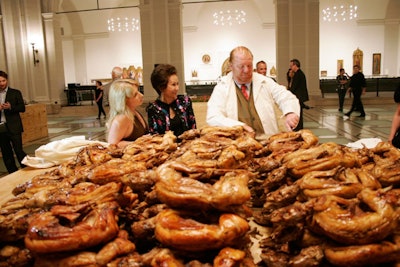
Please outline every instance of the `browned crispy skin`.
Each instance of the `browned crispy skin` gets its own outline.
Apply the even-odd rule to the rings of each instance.
[[[285,253],[276,251],[272,249],[268,248],[262,250],[262,254],[260,256],[263,261],[266,265],[266,266],[279,267],[287,267],[288,265],[289,259],[289,255]]]
[[[329,195],[334,195],[347,198],[357,197],[356,196],[364,187],[358,180],[354,181],[350,181],[346,180],[342,181],[336,178],[340,168],[337,167],[332,169],[324,171],[312,171],[307,173],[299,180],[299,184],[302,190],[303,190],[303,194],[310,198],[315,198],[320,196]]]
[[[82,251],[74,254],[62,257],[53,255],[42,255],[36,258],[34,266],[47,267],[101,267],[96,262],[96,252]]]
[[[60,223],[59,219],[50,212],[46,212],[37,215],[32,218],[29,224],[28,231],[25,237],[25,244],[27,248],[34,252],[41,253],[47,253],[67,251],[82,249],[105,243],[114,238],[118,234],[119,228],[116,219],[116,213],[117,204],[112,202],[102,204],[88,213],[83,220],[75,225],[69,226],[64,226]]]
[[[226,246],[233,245],[237,242],[242,239],[249,229],[249,225],[246,220],[234,214],[222,214],[219,219],[219,224],[204,224],[189,218],[184,218],[176,211],[169,209],[161,212],[157,215],[157,219],[155,231],[155,235],[158,241],[169,247],[185,251],[202,251],[222,248]]]
[[[319,246],[310,246],[312,247],[308,247],[301,250],[300,253],[289,260],[289,265],[292,267],[311,267],[316,266],[314,267],[320,266],[324,257],[323,249]]]
[[[371,211],[364,211],[357,206],[358,199],[344,199],[330,195],[320,198],[314,208],[315,212],[313,216],[313,223],[326,235],[338,242],[344,244],[351,244],[358,245],[379,242],[391,234],[396,228],[398,224],[399,215],[385,197],[381,190],[376,191],[366,188],[358,195],[359,200],[366,204]]]
[[[228,247],[224,247],[218,254],[214,259],[213,263],[213,267],[232,267],[236,266],[245,258],[246,254],[245,252],[241,250],[235,249]]]
[[[76,164],[79,165],[85,165],[100,164],[106,162],[112,158],[111,151],[106,147],[100,144],[91,144],[81,149],[78,153],[75,159]]]
[[[118,235],[118,237],[113,240],[105,245],[97,254],[96,257],[96,261],[100,266],[104,266],[118,256],[124,255],[127,254],[134,252],[136,248],[135,244],[128,240],[129,236],[128,232],[121,230]]]
[[[142,262],[145,266],[160,267],[183,267],[185,266],[182,261],[182,260],[176,258],[172,251],[166,248],[154,248],[150,251],[142,256]]]
[[[228,172],[223,176],[213,185],[201,182],[194,179],[182,177],[180,173],[173,170],[167,173],[163,172],[163,177],[156,183],[155,190],[159,199],[163,202],[172,207],[177,208],[189,209],[195,208],[205,210],[213,208],[221,210],[226,210],[233,206],[238,206],[243,204],[250,199],[251,195],[247,185],[249,172],[245,171],[236,171]]]
[[[374,243],[363,245],[356,246],[332,247],[326,248],[324,251],[325,256],[329,262],[337,266],[365,266],[376,265],[381,263],[396,262],[400,261],[400,245],[398,244],[387,241],[384,241],[380,243]]]
[[[89,181],[93,182],[97,184],[103,184],[115,181],[115,182],[119,182],[122,175],[131,173],[136,172],[144,171],[147,169],[146,162],[142,161],[137,162],[129,161],[121,159],[112,159],[112,160],[97,166],[93,168],[89,171],[88,176]]]
[[[24,266],[31,266],[34,260],[33,259],[33,255],[28,249],[20,247],[10,245],[6,245],[0,248],[0,266],[4,267],[13,266],[11,267],[17,266],[15,267]]]
[[[288,147],[290,151],[294,151],[300,148],[308,148],[317,145],[318,141],[318,137],[312,133],[313,132],[307,129],[303,129],[295,132],[285,132],[276,134],[269,137],[267,141],[267,146],[270,151],[278,151],[283,149],[287,151]]]

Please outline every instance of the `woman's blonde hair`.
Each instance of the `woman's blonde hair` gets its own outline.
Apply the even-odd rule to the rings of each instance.
[[[126,99],[131,97],[135,97],[139,92],[138,88],[138,84],[135,80],[129,79],[120,79],[112,82],[109,93],[109,106],[110,106],[108,123],[107,121],[106,125],[108,129],[111,126],[112,122],[117,115],[124,115],[128,117],[133,123],[134,120],[134,113],[127,107],[126,103]]]

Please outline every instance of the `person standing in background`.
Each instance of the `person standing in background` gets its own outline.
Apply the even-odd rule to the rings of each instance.
[[[286,75],[287,75],[287,79],[288,85],[287,87],[289,91],[290,89],[292,84],[292,80],[294,75],[294,72],[290,69],[292,68],[289,68]]]
[[[394,146],[398,148],[400,148],[400,99],[400,84],[398,84],[394,94],[394,100],[397,105],[397,107],[392,119],[391,129],[390,133],[388,137],[388,141]]]
[[[97,104],[98,108],[98,116],[97,118],[99,121],[102,113],[104,116],[104,118],[106,118],[106,114],[104,109],[103,106],[103,93],[102,82],[100,81],[96,81],[96,85],[95,96],[94,96],[96,104]]]
[[[339,101],[339,107],[338,111],[343,112],[343,107],[347,90],[346,89],[349,77],[348,76],[343,68],[340,68],[340,72],[338,76],[336,78],[337,85],[337,89]]]
[[[276,79],[267,75],[267,65],[265,61],[261,60],[256,63],[256,67],[255,71],[260,74],[266,76],[270,77],[272,79],[276,82]]]
[[[0,71],[0,122],[4,122],[7,128],[5,132],[0,133],[0,147],[4,163],[7,169],[8,173],[12,173],[18,170],[14,157],[14,151],[21,168],[26,167],[22,163],[22,161],[26,155],[23,149],[22,138],[23,127],[20,112],[25,112],[25,106],[21,92],[8,86],[8,75],[5,71]]]
[[[350,111],[344,115],[350,117],[351,113],[357,109],[360,113],[359,117],[365,117],[365,113],[363,105],[361,99],[361,95],[365,94],[366,92],[366,81],[364,75],[360,70],[360,69],[359,65],[354,65],[353,68],[353,74],[350,79],[348,91],[350,93],[348,94],[353,93],[353,100],[352,105]]]
[[[302,129],[303,129],[303,109],[309,109],[309,105],[308,107],[304,102],[308,101],[309,97],[307,87],[306,77],[303,71],[301,70],[300,65],[300,61],[297,59],[292,59],[289,64],[289,68],[293,71],[293,76],[291,80],[291,85],[289,89],[298,99],[300,104],[301,109],[300,110],[300,118],[299,122],[297,126],[294,130],[295,131]]]
[[[188,95],[178,95],[179,87],[179,79],[177,75],[177,71],[175,67],[169,64],[159,64],[154,69],[151,75],[151,82],[154,89],[155,89],[159,96],[154,102],[149,104],[146,109],[148,117],[149,131],[152,134],[165,134],[166,131],[173,131],[175,136],[179,136],[184,132],[191,129],[196,129],[196,121],[191,100]]]
[[[123,69],[120,67],[117,66],[113,68],[111,72],[112,81],[103,86],[103,96],[105,105],[108,106],[109,104],[109,93],[112,82],[118,79],[121,79],[123,74]]]
[[[298,124],[299,118],[300,108],[298,99],[284,86],[278,84],[268,77],[253,71],[253,55],[247,47],[239,46],[231,50],[229,60],[232,71],[225,76],[222,77],[220,82],[215,86],[207,105],[207,123],[211,126],[220,126],[224,127],[241,126],[248,132],[255,135],[256,138],[263,139],[280,132],[278,125],[278,115],[274,108],[276,103],[284,116],[284,125],[287,131],[291,131]]]
[[[256,63],[256,72],[265,76],[267,75],[267,66],[266,62],[261,60]]]

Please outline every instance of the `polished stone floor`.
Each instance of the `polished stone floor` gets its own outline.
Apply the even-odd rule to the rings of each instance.
[[[336,143],[343,144],[356,141],[363,138],[379,138],[385,141],[390,131],[392,117],[396,107],[395,103],[390,101],[390,95],[380,104],[364,104],[366,113],[366,118],[357,117],[360,113],[354,112],[351,117],[344,116],[343,113],[339,112],[335,102],[327,101],[328,105],[316,105],[307,110],[304,110],[304,128],[308,128],[319,137],[320,143],[332,141]],[[52,141],[58,140],[73,136],[82,135],[86,137],[86,139],[104,141],[106,140],[105,131],[105,119],[97,120],[97,106],[91,106],[90,103],[79,106],[63,107],[61,113],[56,115],[48,115],[48,137],[44,138],[25,144],[24,149],[26,153],[33,156],[38,147]],[[206,125],[205,123],[206,103],[198,103],[194,103],[194,108],[199,128]],[[7,174],[3,163],[1,159],[0,164],[0,177]],[[348,103],[344,111],[347,112],[350,106]]]

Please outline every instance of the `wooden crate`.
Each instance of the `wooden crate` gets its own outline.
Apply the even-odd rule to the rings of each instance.
[[[24,113],[20,113],[24,129],[24,131],[22,134],[22,139],[24,144],[30,141],[36,140],[48,136],[47,113],[45,104],[31,104],[26,106],[26,110]]]

